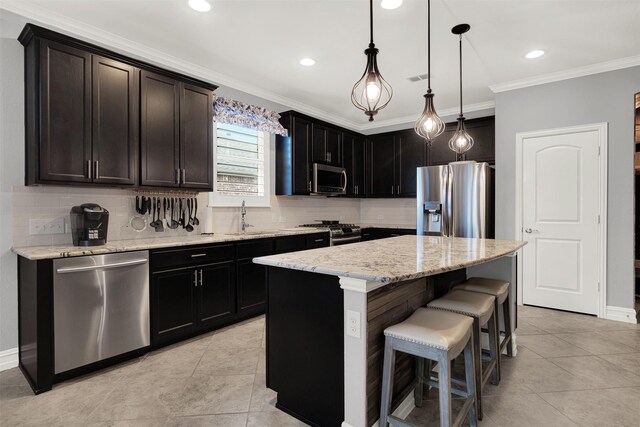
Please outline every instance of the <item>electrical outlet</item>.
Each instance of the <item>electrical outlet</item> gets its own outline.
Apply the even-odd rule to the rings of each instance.
[[[64,217],[59,217],[57,218],[52,218],[30,219],[29,222],[29,234],[32,235],[47,234],[45,235],[58,234],[65,234],[65,224]]]
[[[361,335],[361,328],[360,313],[352,310],[347,310],[347,335],[360,339]]]

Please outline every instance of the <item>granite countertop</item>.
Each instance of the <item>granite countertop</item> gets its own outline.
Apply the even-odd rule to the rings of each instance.
[[[255,258],[255,263],[271,266],[385,283],[390,283],[420,278],[483,263],[513,253],[527,243],[520,241],[407,235],[391,238],[351,244]]]
[[[21,247],[12,247],[12,251],[18,255],[31,260],[49,259],[90,255],[95,255],[111,253],[174,247],[208,244],[256,239],[328,232],[328,229],[310,228],[291,228],[285,229],[260,232],[260,235],[251,230],[246,235],[225,234],[203,235],[172,237],[165,237],[142,239],[113,241],[101,246],[86,247],[72,246],[43,246]]]

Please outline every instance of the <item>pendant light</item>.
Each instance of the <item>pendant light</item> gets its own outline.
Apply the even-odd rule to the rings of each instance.
[[[459,72],[460,80],[460,113],[457,120],[458,121],[457,130],[449,141],[449,148],[457,153],[458,160],[462,160],[464,157],[464,153],[471,149],[474,143],[473,139],[466,131],[464,122],[465,118],[463,114],[462,89],[462,34],[466,33],[470,28],[470,25],[466,24],[459,24],[451,29],[453,34],[459,35],[459,56],[460,68]]]
[[[427,145],[430,146],[435,138],[443,133],[445,129],[445,124],[436,112],[433,102],[434,95],[431,88],[430,81],[431,76],[430,67],[430,0],[428,0],[427,5],[427,65],[428,63],[427,72],[428,90],[424,96],[425,100],[425,106],[421,116],[418,119],[415,124],[414,129],[416,133],[426,140]]]
[[[355,84],[352,90],[351,99],[354,106],[363,111],[369,117],[369,121],[373,121],[373,116],[375,115],[388,104],[392,97],[393,92],[391,87],[382,77],[378,69],[376,57],[379,51],[375,46],[373,39],[373,0],[370,0],[370,42],[368,47],[364,52],[367,57],[367,62],[365,70],[361,78]]]

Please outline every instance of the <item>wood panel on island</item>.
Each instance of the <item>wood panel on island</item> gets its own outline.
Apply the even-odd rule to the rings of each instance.
[[[68,36],[27,23],[18,39],[25,47],[26,163],[25,185],[95,185],[117,187],[140,187],[181,188],[199,191],[211,191],[213,187],[212,109],[213,93],[217,86],[147,64]]]

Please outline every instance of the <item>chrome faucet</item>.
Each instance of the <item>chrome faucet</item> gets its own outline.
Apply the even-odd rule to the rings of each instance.
[[[246,212],[245,200],[243,200],[241,206],[240,215],[241,213],[241,233],[245,233],[247,228],[250,227],[254,227],[246,222],[245,219],[247,211]]]

